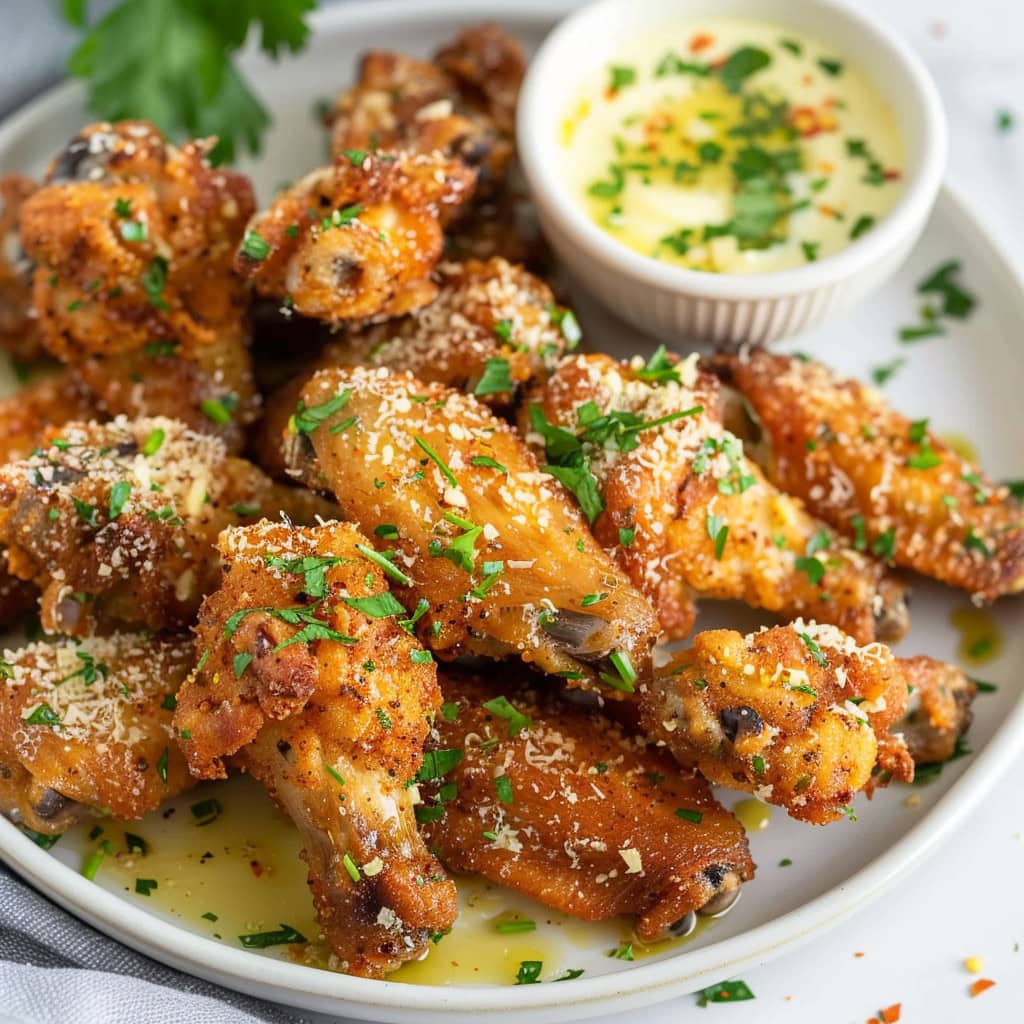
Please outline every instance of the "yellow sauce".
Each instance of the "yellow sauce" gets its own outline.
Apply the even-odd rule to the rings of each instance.
[[[610,235],[640,253],[692,269],[730,273],[770,272],[797,266],[838,252],[888,214],[903,191],[900,173],[903,154],[893,115],[873,85],[831,45],[766,22],[736,18],[681,21],[675,30],[637,38],[621,47],[612,63],[591,73],[567,107],[561,131],[561,172],[589,216]]]
[[[973,442],[964,435],[955,433],[939,434],[939,440],[946,445],[962,458],[976,466],[980,461],[977,450]]]
[[[971,606],[966,606],[952,610],[951,615],[952,626],[960,632],[960,638],[957,650],[957,659],[976,665],[981,665],[996,659],[1002,652],[1004,645],[1004,636],[999,626],[987,611]]]
[[[733,806],[732,811],[748,833],[753,833],[767,828],[771,817],[771,808],[755,798],[749,798],[740,801]]]
[[[174,916],[191,929],[238,948],[240,936],[292,927],[309,942],[269,947],[260,954],[292,959],[312,967],[329,968],[331,952],[320,935],[308,887],[298,832],[253,780],[241,775],[226,782],[201,785],[135,824],[85,822],[61,839],[61,846],[81,851],[83,864],[105,840],[113,851],[102,860],[96,879],[108,887],[120,887],[141,905]],[[714,922],[700,917],[692,935],[647,946],[637,941],[628,918],[593,923],[583,922],[477,877],[458,877],[460,914],[451,932],[432,945],[425,960],[404,965],[389,980],[424,985],[514,985],[522,961],[542,961],[541,979],[547,983],[594,960],[594,950],[635,960],[657,955],[692,941]],[[216,798],[221,813],[203,826],[190,808]],[[499,923],[518,920],[535,921],[536,930],[507,934],[498,930]],[[146,853],[130,852],[126,833],[145,841]],[[146,896],[135,891],[138,879],[157,882]],[[104,831],[89,838],[98,826]]]

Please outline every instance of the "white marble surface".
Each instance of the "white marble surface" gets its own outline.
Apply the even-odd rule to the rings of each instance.
[[[642,1012],[646,1024],[712,1019],[737,1024],[862,1024],[881,1009],[899,1001],[906,1024],[1006,1024],[1024,1019],[1024,788],[1020,783],[1023,759],[954,839],[894,893],[807,946],[743,977],[758,996],[755,1002],[699,1009],[693,996]],[[1024,268],[1024,4],[1021,0],[861,0],[861,5],[887,19],[916,46],[937,79],[951,123],[952,139],[949,179],[973,199],[988,228]],[[0,0],[0,53],[5,54],[0,76],[0,108],[8,107],[49,76],[65,38],[53,35],[54,21],[47,0]],[[970,955],[984,959],[983,976],[996,980],[997,986],[973,1000],[967,995],[972,978],[962,963]],[[1013,109],[1018,123],[1009,134],[995,131],[996,110]],[[626,1024],[625,1014],[601,1018],[601,1024]]]

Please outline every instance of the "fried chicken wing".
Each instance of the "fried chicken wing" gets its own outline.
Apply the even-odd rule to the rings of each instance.
[[[281,446],[287,427],[306,382],[319,369],[362,365],[408,371],[425,383],[438,382],[461,391],[473,392],[481,401],[500,409],[507,408],[516,394],[534,380],[547,375],[567,349],[574,347],[580,335],[572,312],[556,304],[548,287],[538,278],[499,258],[485,262],[441,263],[435,275],[439,291],[433,302],[413,315],[348,332],[343,338],[327,345],[315,361],[268,399],[255,441],[258,462],[277,477],[285,470]]]
[[[116,628],[183,628],[189,626],[202,597],[219,583],[219,567],[213,555],[217,535],[224,527],[283,512],[299,521],[311,521],[316,514],[330,514],[334,506],[304,491],[275,484],[252,464],[229,456],[220,439],[192,432],[176,421],[158,418],[130,421],[120,418],[108,424],[64,424],[47,430],[36,453],[0,469],[0,544],[8,549],[8,568],[15,577],[36,582],[42,588],[41,617],[46,632],[79,635]]]
[[[259,294],[287,301],[301,314],[329,322],[403,315],[433,301],[437,289],[429,277],[443,250],[442,228],[472,193],[476,174],[458,160],[444,157],[440,153],[387,155],[363,153],[338,156],[333,165],[318,169],[292,185],[253,218],[235,263],[241,273],[252,280]]]
[[[891,731],[902,735],[916,765],[941,763],[950,759],[955,753],[958,741],[966,732],[972,720],[972,704],[977,692],[977,685],[956,667],[926,656],[898,660],[909,690],[908,709],[903,718],[892,726]]]
[[[22,361],[34,361],[43,354],[38,325],[32,305],[32,261],[22,252],[19,236],[19,218],[22,205],[39,187],[32,179],[11,173],[0,177],[0,347]]]
[[[436,735],[420,775],[421,816],[429,843],[452,870],[476,873],[584,920],[600,920],[621,914],[635,916],[637,937],[649,943],[693,930],[696,913],[722,913],[737,899],[740,885],[754,876],[744,829],[714,798],[707,783],[592,710],[561,704],[507,678],[503,682],[443,669],[442,682],[446,703],[435,723]]]
[[[479,25],[465,31],[439,51],[433,63],[389,51],[373,51],[363,55],[356,84],[337,98],[325,121],[331,134],[331,151],[334,156],[371,151],[399,151],[428,154],[440,151],[480,170],[482,184],[486,189],[501,183],[514,153],[514,109],[525,68],[525,57],[517,42],[495,25]]]
[[[21,242],[35,264],[33,299],[47,349],[77,371],[111,414],[170,414],[196,428],[220,433],[237,448],[243,427],[255,414],[255,395],[247,348],[248,334],[244,285],[231,266],[254,202],[249,180],[236,172],[211,168],[206,160],[211,140],[171,146],[150,123],[130,121],[87,126],[53,162],[42,187],[24,202],[20,214]],[[221,416],[212,402],[234,415]]]
[[[6,785],[0,788],[1,811],[40,833],[61,833],[89,813],[109,815],[118,820],[138,819],[193,783],[173,736],[171,700],[195,662],[190,638],[152,638],[143,634],[119,633],[104,638],[92,637],[80,642],[66,639],[5,651],[0,665],[0,776],[6,776]]]
[[[1024,506],[927,430],[928,420],[911,421],[889,407],[877,390],[854,380],[840,380],[820,363],[755,350],[717,357],[709,364],[743,395],[756,417],[761,439],[759,459],[770,477],[783,489],[804,499],[813,512],[851,538],[860,550],[868,549],[891,562],[971,592],[978,599],[989,600],[1024,589]]]
[[[861,647],[835,627],[797,620],[789,626],[769,628],[746,636],[727,629],[696,634],[692,648],[678,653],[641,695],[641,721],[650,738],[665,745],[683,766],[696,768],[711,782],[753,792],[763,800],[786,808],[793,817],[822,825],[840,817],[858,790],[893,779],[911,780],[914,765],[901,738],[888,732],[907,708],[907,685],[897,660],[879,642]]]
[[[634,679],[647,675],[657,631],[652,610],[592,538],[582,518],[555,481],[539,470],[535,460],[511,427],[473,397],[387,369],[357,368],[320,371],[304,389],[289,447],[289,462],[310,486],[332,489],[346,515],[373,537],[399,597],[416,619],[420,640],[448,659],[465,653],[499,658],[516,654],[546,671],[585,683],[605,682],[612,688],[632,691]]]
[[[693,359],[676,363],[662,352],[652,362],[617,362],[605,355],[581,355],[566,359],[520,413],[521,429],[536,450],[562,469],[593,523],[594,535],[654,605],[669,638],[685,637],[694,622],[693,596],[737,600],[789,616],[805,615],[838,625],[861,642],[898,637],[906,630],[906,607],[902,586],[886,577],[880,563],[840,541],[797,500],[777,490],[745,456],[742,443],[723,428],[717,384],[709,374],[698,372]]]
[[[219,544],[225,571],[223,584],[201,607],[196,648],[204,652],[196,671],[179,693],[175,724],[193,774],[208,778],[224,777],[226,757],[259,780],[301,831],[318,918],[337,957],[348,972],[375,978],[427,953],[431,933],[451,927],[456,913],[455,891],[418,834],[408,782],[420,769],[430,716],[441,703],[434,664],[394,616],[402,609],[388,592],[383,571],[362,553],[368,543],[353,526],[334,522],[308,530],[267,522],[223,533]]]

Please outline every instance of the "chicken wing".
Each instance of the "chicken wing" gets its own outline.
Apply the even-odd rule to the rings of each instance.
[[[0,772],[8,783],[0,789],[0,811],[44,835],[62,832],[89,813],[108,815],[121,820],[138,819],[193,783],[173,736],[172,715],[175,694],[194,663],[192,642],[187,638],[153,638],[143,634],[119,633],[104,638],[92,637],[80,642],[66,639],[4,651],[0,666]]]
[[[192,773],[205,778],[224,777],[226,757],[259,780],[301,831],[318,918],[342,969],[375,978],[427,953],[431,934],[451,927],[456,913],[455,890],[418,835],[408,781],[420,770],[429,717],[441,703],[434,664],[396,617],[404,612],[387,590],[384,573],[364,552],[373,550],[353,526],[334,522],[308,530],[264,522],[252,527],[225,531],[219,543],[225,570],[223,585],[203,603],[197,631],[198,668],[179,693],[175,724]]]
[[[972,718],[972,704],[977,692],[976,683],[955,667],[926,656],[898,660],[909,690],[908,708],[903,718],[892,726],[891,731],[902,735],[916,765],[936,764],[949,760],[956,752],[958,740],[966,733]]]
[[[770,628],[745,636],[727,629],[697,633],[692,648],[678,653],[641,695],[641,721],[650,738],[665,745],[683,766],[696,768],[711,782],[752,792],[765,801],[785,807],[792,817],[820,824],[840,818],[858,790],[896,778],[910,781],[914,765],[901,738],[888,731],[907,709],[907,685],[897,660],[878,642],[861,647],[834,626],[797,621],[788,626]]]
[[[219,433],[235,447],[240,447],[242,427],[255,416],[255,397],[247,347],[245,285],[231,269],[235,251],[254,203],[249,180],[236,172],[211,168],[205,160],[211,140],[172,146],[146,121],[90,125],[74,138],[52,164],[42,187],[24,202],[20,214],[21,240],[28,255],[36,264],[32,297],[47,349],[77,371],[111,414],[170,414],[197,428]]]
[[[220,571],[213,553],[217,535],[224,527],[283,511],[299,521],[311,521],[316,514],[330,514],[334,506],[303,491],[275,484],[252,464],[228,456],[220,439],[190,431],[178,422],[159,418],[130,421],[120,418],[108,424],[66,424],[47,430],[36,453],[0,469],[0,544],[8,549],[8,568],[15,577],[36,582],[42,590],[41,619],[46,632],[73,635],[123,628],[183,628],[190,625],[203,595],[217,586]]]
[[[566,359],[520,414],[521,429],[533,447],[564,474],[592,523],[595,536],[657,608],[663,629],[671,639],[687,635],[694,621],[693,596],[737,600],[789,616],[806,615],[838,625],[861,642],[898,637],[906,630],[906,606],[901,585],[885,577],[881,564],[839,540],[798,501],[778,491],[745,456],[741,442],[722,427],[718,386],[709,374],[698,372],[693,358],[678,363],[661,351],[650,361],[617,362],[605,355],[582,355]]]
[[[472,194],[476,174],[459,161],[436,154],[376,155],[362,152],[338,156],[333,165],[318,169],[291,186],[252,219],[235,263],[241,273],[252,280],[259,294],[283,300],[301,314],[329,322],[403,315],[432,301],[438,290],[429,275],[442,254],[444,224]]]
[[[420,776],[418,813],[430,844],[452,870],[476,873],[589,922],[623,914],[637,917],[636,932],[641,941],[651,942],[693,930],[695,913],[720,914],[738,898],[740,885],[755,872],[743,828],[714,798],[707,783],[590,709],[569,706],[506,678],[497,681],[443,669],[442,680],[445,702]]]
[[[754,449],[766,472],[780,487],[806,501],[813,512],[853,539],[856,547],[989,600],[1024,589],[1024,506],[928,431],[928,420],[911,421],[887,406],[879,391],[854,380],[841,380],[819,363],[756,349],[714,358],[709,365],[744,396],[757,421],[748,429],[761,435]]]
[[[281,446],[287,427],[306,382],[318,369],[363,365],[408,371],[424,382],[438,382],[458,390],[472,392],[485,403],[504,410],[522,388],[551,371],[565,351],[575,347],[581,334],[572,312],[556,304],[545,282],[499,258],[485,262],[441,263],[435,275],[439,290],[435,300],[412,316],[348,332],[342,339],[327,345],[316,360],[268,399],[255,441],[257,460],[276,477],[285,471]]]
[[[32,305],[32,262],[21,249],[19,237],[19,217],[22,204],[38,187],[33,180],[21,175],[11,174],[0,177],[0,347],[16,358],[26,362],[38,359],[43,353],[38,324]]]
[[[498,658],[517,654],[547,672],[585,683],[603,682],[613,689],[631,691],[636,678],[647,676],[657,631],[653,611],[596,543],[563,490],[537,464],[513,429],[474,398],[388,369],[356,368],[321,371],[308,382],[294,418],[288,461],[311,487],[331,487],[346,515],[375,537],[379,557],[416,624],[422,642],[447,658],[469,653]]]
[[[376,150],[428,154],[440,151],[480,170],[481,185],[487,190],[501,184],[514,153],[514,111],[526,60],[518,43],[495,25],[479,25],[465,31],[439,51],[433,63],[389,51],[373,51],[362,56],[357,83],[337,98],[325,119],[331,134],[332,156]]]

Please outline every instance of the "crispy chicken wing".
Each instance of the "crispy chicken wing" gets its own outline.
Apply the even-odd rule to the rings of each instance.
[[[887,406],[879,391],[854,380],[841,380],[819,363],[756,349],[714,358],[710,365],[743,395],[758,421],[751,429],[761,435],[755,450],[766,472],[782,488],[806,501],[813,512],[853,539],[855,546],[988,600],[1024,589],[1024,506],[928,431],[926,420],[912,422]]]
[[[439,52],[433,64],[390,51],[373,51],[362,56],[357,83],[337,98],[325,121],[331,133],[331,151],[334,156],[378,150],[427,154],[439,151],[479,169],[483,188],[500,185],[514,153],[514,109],[525,66],[525,57],[517,42],[495,25],[481,25],[466,30]]]
[[[218,432],[238,448],[243,426],[255,416],[255,398],[247,348],[248,333],[244,285],[232,269],[234,253],[254,204],[249,180],[236,172],[211,168],[205,160],[211,140],[172,146],[147,122],[120,122],[87,126],[53,162],[43,186],[23,204],[20,215],[21,241],[35,263],[34,300],[45,344],[52,354],[76,369],[110,413],[174,415],[195,428]]]
[[[641,695],[641,719],[650,738],[664,744],[684,766],[697,768],[710,782],[750,791],[768,802],[785,807],[793,817],[820,824],[839,818],[857,792],[873,784],[873,773],[878,765],[877,784],[913,777],[913,763],[901,738],[890,734],[889,727],[901,718],[907,708],[907,686],[897,660],[879,642],[861,647],[834,626],[795,621],[792,625],[767,629],[745,636],[730,630],[714,630],[695,635],[693,648],[678,653]]]
[[[43,353],[38,324],[32,305],[32,262],[22,251],[19,236],[19,218],[22,205],[39,187],[32,179],[11,173],[0,177],[0,347],[19,359],[29,362],[38,359]]]
[[[637,936],[646,943],[691,931],[696,913],[722,913],[738,898],[740,885],[754,876],[744,829],[714,798],[706,782],[593,711],[559,703],[507,678],[504,682],[444,669],[441,676],[446,702],[435,723],[436,735],[420,775],[421,816],[429,843],[452,870],[476,873],[584,920],[602,920],[622,913],[637,917]]]
[[[935,764],[949,760],[955,753],[958,741],[966,732],[972,720],[972,704],[977,692],[976,683],[955,667],[926,656],[898,660],[909,690],[908,708],[903,718],[892,726],[891,731],[902,735],[916,765]]]
[[[693,596],[734,599],[789,616],[806,615],[838,625],[861,642],[900,637],[907,627],[902,586],[886,578],[881,564],[842,542],[807,512],[800,501],[778,491],[745,456],[741,441],[723,429],[717,385],[709,374],[697,372],[693,359],[677,363],[661,352],[652,362],[619,363],[604,355],[580,355],[565,360],[520,414],[521,428],[535,449],[563,470],[592,522],[595,536],[657,608],[663,629],[672,639],[687,635],[694,621]]]
[[[282,511],[300,521],[311,521],[316,514],[330,514],[333,506],[304,491],[275,484],[252,464],[229,456],[220,439],[192,432],[178,422],[159,418],[130,421],[120,418],[108,424],[67,424],[47,430],[36,453],[0,469],[0,544],[8,548],[8,569],[19,578],[36,582],[42,589],[41,616],[46,632],[79,635],[116,628],[181,628],[190,625],[202,596],[218,585],[219,567],[213,555],[217,535],[224,527]]]
[[[0,665],[0,773],[8,783],[0,789],[0,810],[38,832],[50,834],[62,832],[88,813],[110,815],[116,819],[138,819],[193,783],[173,736],[172,721],[173,696],[195,662],[190,638],[154,638],[141,634],[121,633],[102,638],[92,637],[80,642],[66,639],[5,651]]]
[[[362,554],[368,543],[353,526],[334,522],[308,530],[264,522],[252,527],[225,531],[219,545],[225,568],[224,584],[203,603],[197,630],[197,649],[203,652],[198,668],[179,694],[175,723],[192,772],[208,779],[226,775],[225,757],[257,778],[301,830],[318,919],[336,955],[348,972],[376,978],[427,952],[431,933],[451,927],[455,914],[455,890],[418,835],[408,783],[419,770],[430,717],[441,701],[432,661],[394,617],[402,609],[387,590],[384,573]]]
[[[465,653],[499,657],[517,654],[549,673],[584,682],[602,681],[619,690],[632,690],[635,678],[646,676],[657,631],[653,611],[592,538],[583,519],[563,491],[538,465],[512,428],[473,397],[382,368],[321,370],[304,389],[289,447],[289,461],[307,484],[332,488],[344,512],[374,539],[397,593],[417,622],[417,631],[423,642],[448,659]]]
[[[439,292],[432,303],[411,316],[351,331],[341,339],[327,345],[316,360],[268,399],[255,441],[258,462],[278,477],[285,470],[281,445],[303,387],[314,372],[331,367],[365,365],[408,371],[424,382],[438,382],[459,390],[472,392],[485,403],[506,409],[516,394],[533,380],[547,375],[567,349],[574,348],[579,339],[579,329],[572,312],[554,303],[554,296],[540,279],[501,259],[440,264],[435,275]]]
[[[241,273],[252,279],[259,294],[287,301],[301,314],[329,322],[403,315],[431,302],[437,290],[429,275],[442,254],[442,226],[471,195],[476,174],[457,160],[433,154],[359,155],[339,155],[333,165],[315,170],[280,194],[270,206],[254,216],[235,263]]]

